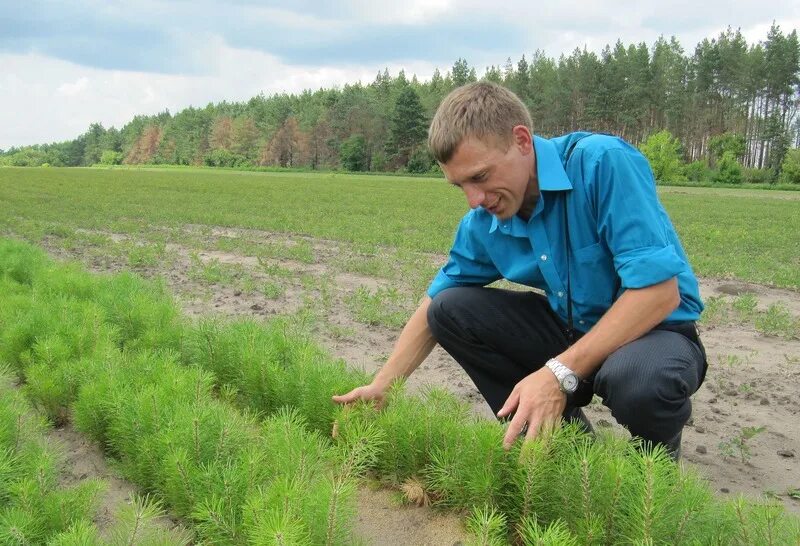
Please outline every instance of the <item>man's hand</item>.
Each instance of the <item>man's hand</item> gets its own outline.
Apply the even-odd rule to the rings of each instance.
[[[566,407],[566,395],[561,391],[555,375],[548,369],[544,367],[526,377],[517,384],[497,415],[502,418],[517,410],[510,423],[503,441],[503,447],[508,451],[527,423],[528,427],[525,440],[535,438],[541,430],[549,429],[556,426]]]
[[[359,400],[368,401],[375,401],[377,407],[380,408],[384,405],[386,389],[375,385],[374,382],[354,389],[343,395],[336,395],[332,397],[333,401],[340,404],[347,404],[355,402]]]

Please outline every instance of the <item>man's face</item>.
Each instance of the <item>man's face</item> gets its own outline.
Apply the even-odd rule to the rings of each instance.
[[[450,183],[461,188],[467,199],[470,208],[482,207],[499,219],[507,219],[520,212],[522,217],[529,217],[538,194],[538,189],[535,178],[535,159],[530,134],[525,127],[519,126],[514,128],[514,136],[511,144],[505,151],[503,146],[491,141],[484,141],[470,137],[462,141],[449,161],[442,165],[442,170]]]

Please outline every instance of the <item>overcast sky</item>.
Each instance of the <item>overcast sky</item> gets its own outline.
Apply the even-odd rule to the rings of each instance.
[[[685,0],[563,0],[559,2],[462,0],[354,0],[330,2],[298,0],[213,2],[206,0],[73,1],[0,0],[0,148],[72,139],[84,132],[92,121],[119,128],[137,114],[151,114],[168,109],[174,113],[187,106],[204,106],[209,102],[245,100],[259,93],[292,92],[359,81],[367,84],[385,67],[395,76],[400,69],[427,80],[437,66],[445,73],[457,58],[464,57],[481,75],[488,64],[502,65],[509,56],[515,62],[539,49],[554,57],[584,46],[596,52],[620,39],[626,44],[643,41],[650,45],[661,35],[675,35],[689,54],[701,39],[715,37],[728,26],[741,29],[749,44],[764,40],[774,19],[785,33],[800,27],[800,1]]]

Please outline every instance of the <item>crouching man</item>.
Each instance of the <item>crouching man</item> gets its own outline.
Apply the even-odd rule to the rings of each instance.
[[[335,403],[382,399],[394,378],[410,376],[438,342],[465,370],[498,417],[512,417],[503,443],[507,449],[524,430],[528,439],[564,418],[588,423],[580,409],[597,393],[619,423],[647,442],[662,444],[678,458],[682,431],[691,414],[691,397],[705,378],[706,358],[695,325],[702,309],[697,282],[671,222],[657,198],[653,176],[645,157],[619,137],[579,132],[548,140],[533,135],[530,115],[523,103],[509,90],[486,81],[453,90],[439,107],[429,129],[429,145],[449,182],[462,190],[471,210],[460,220],[448,261],[433,280],[427,294],[402,331],[388,360],[371,383],[334,398]],[[501,278],[542,290],[544,295],[531,291],[509,291],[485,286]]]

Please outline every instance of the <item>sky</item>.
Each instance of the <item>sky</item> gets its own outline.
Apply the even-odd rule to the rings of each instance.
[[[243,101],[262,92],[267,95],[370,81],[385,68],[394,76],[400,69],[425,81],[437,68],[446,73],[458,58],[465,58],[480,76],[488,65],[502,66],[509,56],[514,63],[540,49],[553,58],[583,46],[596,52],[620,39],[625,44],[644,42],[650,45],[660,36],[675,36],[689,55],[703,38],[713,38],[728,27],[741,30],[750,45],[765,40],[773,20],[787,33],[800,28],[800,2],[785,0],[563,0],[559,2],[462,0],[409,0],[277,1],[141,0],[136,2],[115,0],[28,1],[0,0],[0,148],[73,139],[84,132],[93,121],[119,128],[138,114],[154,114],[166,110],[175,113],[189,106],[203,107],[210,102]]]

